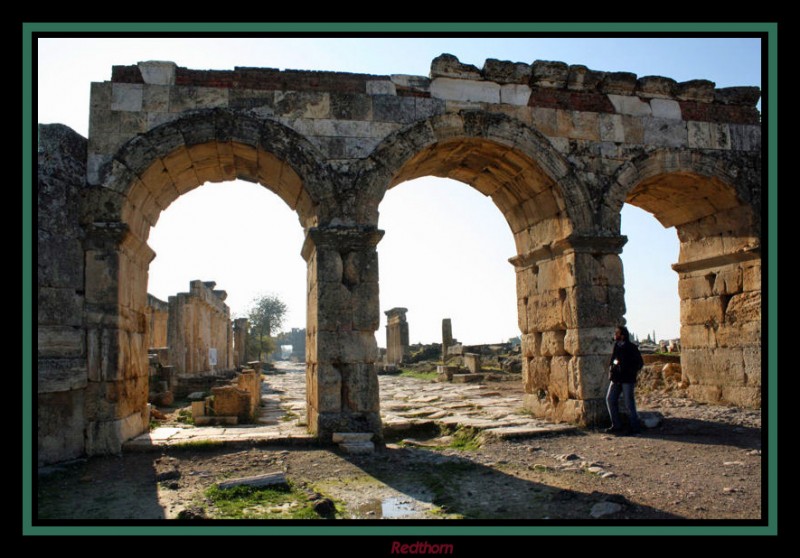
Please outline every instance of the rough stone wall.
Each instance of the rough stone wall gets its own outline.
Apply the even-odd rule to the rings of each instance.
[[[169,310],[168,345],[170,349],[170,361],[177,375],[190,375],[233,369],[233,335],[228,306],[223,302],[227,295],[224,291],[213,290],[215,283],[195,280],[190,282],[190,292],[182,293],[169,297]],[[217,359],[216,364],[210,363],[210,349],[216,349]]]
[[[84,321],[84,234],[80,224],[80,200],[85,184],[85,168],[87,140],[64,125],[39,125],[37,199],[38,203],[37,226],[37,318],[38,322],[37,341],[37,425],[38,437],[37,452],[39,465],[75,458],[85,453],[86,401],[86,387],[88,383]]]
[[[148,314],[149,348],[158,348],[167,347],[167,337],[168,325],[169,307],[168,303],[148,294],[148,303],[147,312]]]
[[[385,312],[387,317],[386,334],[387,341],[386,360],[387,364],[392,365],[396,365],[406,360],[409,354],[409,330],[406,318],[407,308],[394,308]]]

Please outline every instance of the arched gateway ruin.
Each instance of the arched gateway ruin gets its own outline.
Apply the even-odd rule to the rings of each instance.
[[[92,84],[89,140],[60,125],[40,126],[38,201],[38,445],[40,463],[121,450],[121,443],[147,428],[147,277],[154,253],[147,245],[149,231],[172,200],[203,183],[240,179],[256,182],[278,194],[297,214],[306,236],[302,254],[308,264],[307,365],[308,426],[325,442],[336,431],[370,431],[381,438],[375,334],[379,324],[378,210],[387,188],[426,174],[456,179],[491,197],[513,231],[518,253],[509,259],[516,270],[526,404],[537,416],[589,425],[604,417],[605,364],[611,332],[625,312],[619,212],[626,201],[650,212],[666,227],[675,226],[681,242],[679,261],[672,267],[680,275],[682,367],[693,398],[759,407],[761,398],[761,314],[760,253],[761,173],[759,89],[750,87],[716,89],[713,83],[600,72],[556,62],[515,63],[487,60],[482,70],[444,54],[433,61],[430,78],[404,75],[385,76],[248,68],[201,72],[158,61],[113,67],[111,81]]]

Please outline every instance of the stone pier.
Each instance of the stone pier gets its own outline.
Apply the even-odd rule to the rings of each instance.
[[[409,341],[409,330],[406,318],[407,309],[396,307],[385,312],[387,317],[386,334],[387,343],[386,362],[390,365],[397,365],[402,362],[408,357]]]

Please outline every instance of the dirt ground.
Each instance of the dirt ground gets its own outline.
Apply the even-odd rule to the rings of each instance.
[[[238,446],[193,445],[79,461],[40,474],[35,487],[35,512],[40,520],[78,519],[101,523],[105,520],[211,519],[230,517],[273,519],[278,518],[447,520],[556,520],[577,521],[599,519],[652,520],[668,523],[680,519],[760,519],[762,512],[762,436],[760,411],[703,405],[672,395],[656,392],[640,396],[640,408],[661,412],[664,423],[637,436],[616,437],[597,430],[520,440],[497,441],[444,436],[434,433],[390,441],[373,454],[351,455],[332,447],[242,444]],[[221,480],[262,474],[283,471],[292,490],[281,502],[241,503],[236,515],[214,498],[211,488]],[[495,389],[519,389],[508,382],[498,382]],[[317,515],[297,515],[302,510],[318,510]],[[317,507],[317,503],[330,500],[333,508]]]

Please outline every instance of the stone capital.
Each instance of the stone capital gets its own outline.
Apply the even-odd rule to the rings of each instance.
[[[303,257],[307,262],[315,249],[324,248],[340,252],[359,251],[369,248],[374,248],[383,237],[384,231],[371,226],[334,226],[332,227],[313,227],[308,230],[301,252]]]
[[[620,254],[624,245],[627,241],[627,237],[623,235],[617,236],[600,236],[596,237],[579,235],[572,235],[565,238],[541,245],[525,253],[512,257],[508,261],[518,269],[528,267],[542,261],[551,259],[562,255],[574,253],[603,254]]]

